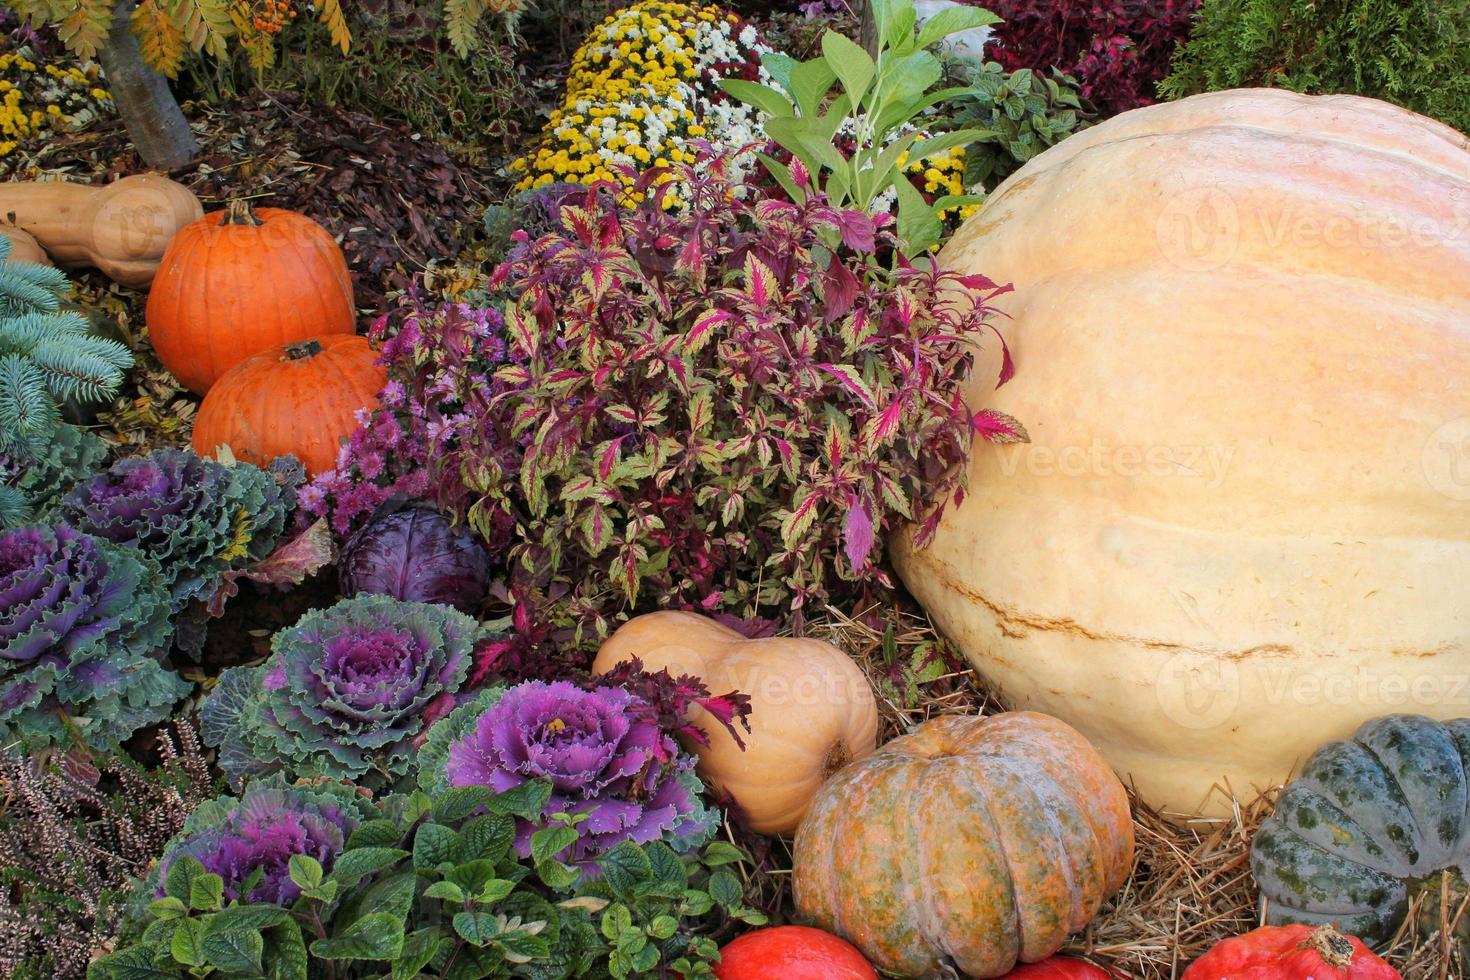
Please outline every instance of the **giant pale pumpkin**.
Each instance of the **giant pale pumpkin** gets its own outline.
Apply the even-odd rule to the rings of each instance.
[[[975,447],[969,499],[942,522],[931,548],[917,552],[897,535],[895,560],[905,581],[939,625],[1013,704],[1053,713],[1075,724],[1156,808],[1221,811],[1225,797],[1208,793],[1225,779],[1240,796],[1280,781],[1318,745],[1402,704],[1443,719],[1465,714],[1468,692],[1454,680],[1470,669],[1470,154],[1465,137],[1437,123],[1378,101],[1252,90],[1217,93],[1124,113],[1041,154],[1005,182],[941,253],[945,266],[1014,283],[1009,331],[1019,371],[997,392],[994,361],[973,376],[969,403],[1008,412],[1026,424],[1030,445]]]
[[[354,307],[351,279],[342,251],[328,231],[308,217],[281,209],[263,208],[254,211],[238,200],[225,211],[211,213],[180,230],[169,245],[150,292],[146,313],[150,338],[162,363],[183,384],[201,396],[229,369],[251,356],[289,343],[354,332]]]
[[[688,612],[664,611],[635,617],[612,634],[600,649],[592,669],[599,675],[636,657],[648,672],[667,670],[672,676],[691,675],[702,679],[715,696],[735,691],[750,697],[749,732],[743,735],[743,746],[702,707],[694,706],[688,721],[702,731],[709,744],[690,743],[687,747],[699,756],[698,773],[719,792],[730,794],[739,805],[748,826],[766,834],[794,833],[822,782],[852,760],[865,757],[874,750],[878,721],[877,704],[864,672],[841,649],[813,638],[748,638],[711,619]]]
[[[798,911],[822,929],[849,939],[878,967],[903,977],[1002,976],[1018,963],[1044,960],[1093,918],[1130,872],[1134,843],[1127,792],[1104,761],[1079,733],[1055,718],[1032,712],[1010,712],[991,717],[943,716],[927,722],[838,773],[821,788],[794,842],[793,889]]]

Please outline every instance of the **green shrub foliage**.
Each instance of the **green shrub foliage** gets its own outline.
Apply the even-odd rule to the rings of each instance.
[[[111,396],[122,382],[123,372],[134,363],[130,352],[119,343],[89,335],[87,320],[78,313],[60,311],[60,297],[71,289],[69,281],[59,270],[37,264],[8,262],[12,243],[0,236],[0,453],[22,456],[41,455],[60,422],[57,400],[101,401]]]
[[[1178,98],[1205,91],[1258,86],[1280,87],[1306,93],[1358,94],[1386,100],[1470,131],[1470,0],[1206,0],[1193,35],[1177,56],[1173,73],[1159,85],[1166,98]]]

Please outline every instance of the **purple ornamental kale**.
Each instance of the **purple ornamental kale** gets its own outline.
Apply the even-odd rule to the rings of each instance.
[[[607,687],[589,692],[571,683],[530,681],[506,690],[448,747],[443,776],[450,787],[485,785],[501,793],[534,779],[548,779],[554,788],[544,813],[587,814],[586,820],[577,825],[581,838],[559,857],[595,873],[589,862],[624,840],[642,844],[662,838],[680,850],[698,846],[713,832],[714,818],[698,801],[702,786],[692,772],[693,758],[680,753],[677,743],[648,718],[641,701],[624,690]],[[523,856],[529,854],[531,825],[518,827],[517,848]],[[455,730],[454,715],[443,723]]]
[[[408,771],[413,751],[412,742],[430,718],[440,716],[463,682],[480,629],[474,619],[449,607],[401,601],[382,595],[362,595],[310,613],[272,638],[272,655],[261,667],[226,670],[201,713],[204,741],[221,747],[220,766],[235,779],[283,769],[294,775],[352,779],[387,784]]]
[[[156,895],[162,898],[170,864],[181,856],[192,857],[223,880],[226,900],[241,900],[240,888],[258,869],[262,876],[247,901],[289,906],[299,897],[300,889],[289,877],[289,859],[296,854],[312,857],[329,873],[358,821],[349,804],[336,797],[301,789],[258,783],[249,787],[239,799],[224,797],[206,803],[187,819],[183,831],[166,847],[156,874]]]
[[[60,513],[67,523],[115,543],[130,546],[157,560],[177,610],[192,598],[208,598],[218,584],[220,576],[230,565],[265,557],[276,542],[294,505],[294,490],[281,485],[270,473],[247,463],[225,465],[185,450],[161,449],[144,456],[120,459],[91,479],[80,482],[61,500]]]
[[[16,733],[29,740],[59,738],[63,733],[61,712],[86,741],[99,746],[166,716],[169,708],[189,687],[151,656],[168,640],[167,599],[154,567],[128,551],[64,525],[22,527],[0,532],[0,737]]]

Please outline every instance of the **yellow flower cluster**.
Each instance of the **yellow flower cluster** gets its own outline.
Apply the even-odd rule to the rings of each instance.
[[[926,195],[934,197],[959,196],[967,193],[963,178],[965,169],[965,152],[963,147],[955,147],[945,152],[905,168],[911,179]],[[947,221],[954,219],[960,224],[979,208],[979,204],[969,204],[946,209],[941,216]]]
[[[635,171],[696,161],[690,141],[701,138],[734,149],[756,140],[760,132],[754,110],[725,98],[716,84],[719,75],[732,69],[758,75],[760,54],[767,50],[750,27],[728,12],[666,0],[645,0],[608,17],[589,37],[574,57],[564,102],[548,122],[539,148],[510,165],[519,179],[515,189],[525,190],[561,181],[587,184],[610,180],[628,188],[636,179],[618,168]],[[629,194],[635,202],[643,195]]]
[[[110,95],[100,84],[100,68],[92,62],[63,68],[53,64],[38,66],[28,48],[23,47],[0,55],[0,158],[11,154],[21,141],[49,132],[59,132],[85,125],[110,106]]]

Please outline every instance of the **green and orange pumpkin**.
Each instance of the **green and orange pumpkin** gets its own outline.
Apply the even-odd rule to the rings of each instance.
[[[796,837],[793,884],[797,909],[819,927],[851,940],[876,966],[904,977],[929,978],[954,970],[972,977],[1000,977],[1021,962],[1039,962],[1058,950],[1069,935],[1085,926],[1130,873],[1134,844],[1129,804],[1123,785],[1084,737],[1056,718],[1032,712],[1010,712],[990,717],[946,716],[933,719],[842,770],[820,790]]]

